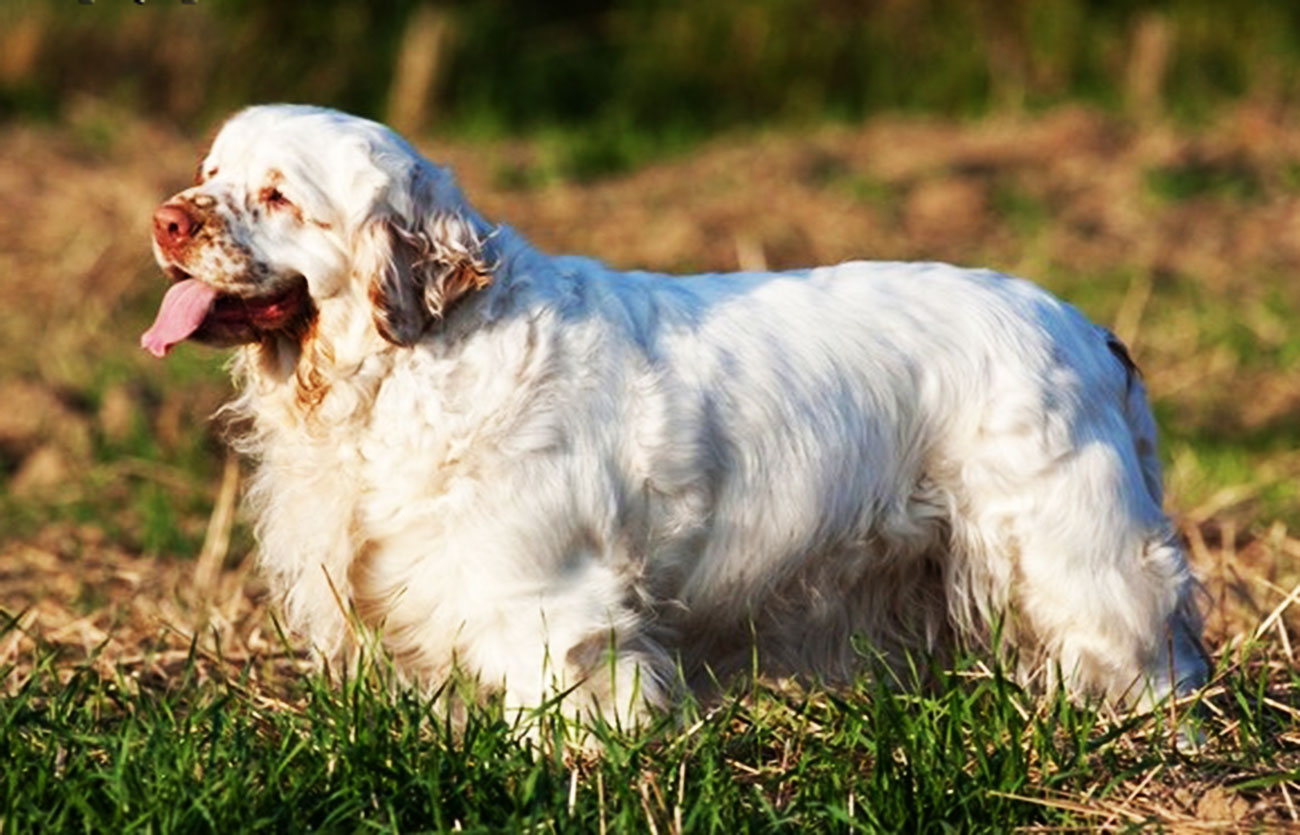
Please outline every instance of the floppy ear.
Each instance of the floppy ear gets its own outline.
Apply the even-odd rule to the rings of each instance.
[[[373,307],[373,322],[383,339],[400,346],[412,346],[459,299],[472,291],[484,288],[491,282],[491,270],[483,253],[483,243],[469,219],[453,212],[436,212],[409,222],[406,218],[387,216],[371,221],[364,231],[361,245],[363,269],[370,272],[368,294]]]

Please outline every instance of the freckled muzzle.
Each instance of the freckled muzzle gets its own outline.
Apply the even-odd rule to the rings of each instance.
[[[249,284],[247,291],[228,292],[224,289],[231,277],[196,274],[202,247],[220,247],[218,223],[212,210],[216,203],[212,197],[202,194],[186,200],[178,196],[159,206],[153,217],[153,241],[158,262],[173,283],[164,296],[153,325],[141,336],[141,346],[161,358],[176,344],[189,338],[219,347],[257,342],[279,333],[292,333],[310,318],[312,307],[305,278],[299,275],[268,290],[264,283]],[[213,284],[214,278],[224,286],[222,290]]]
[[[156,208],[153,219],[153,239],[159,259],[168,265],[181,266],[189,260],[196,246],[213,243],[221,225],[213,212],[216,202],[210,195],[201,194],[189,196],[182,192]]]

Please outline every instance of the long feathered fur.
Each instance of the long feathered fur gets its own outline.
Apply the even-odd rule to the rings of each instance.
[[[202,169],[221,172],[175,199],[211,194],[230,205],[211,219],[275,280],[305,279],[311,295],[310,325],[292,333],[270,334],[236,354],[235,445],[257,463],[247,496],[265,569],[288,622],[327,658],[343,659],[352,641],[342,608],[376,630],[413,679],[434,685],[458,665],[524,708],[574,686],[569,703],[634,716],[643,705],[668,706],[681,686],[702,691],[759,661],[763,671],[843,681],[863,666],[855,635],[886,657],[999,639],[1020,651],[1024,677],[1055,667],[1071,689],[1142,704],[1205,678],[1187,561],[1162,510],[1154,428],[1141,382],[1112,336],[1029,282],[945,265],[861,262],[787,273],[675,277],[613,271],[590,259],[543,255],[507,226],[490,226],[469,207],[450,177],[380,125],[322,109],[274,106],[249,109],[227,123]],[[274,168],[306,218],[286,231],[237,208]]]

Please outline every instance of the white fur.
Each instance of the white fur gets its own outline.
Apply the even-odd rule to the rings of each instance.
[[[346,655],[350,638],[339,598],[381,636],[411,677],[436,685],[455,665],[504,690],[510,705],[537,705],[561,687],[579,686],[571,699],[624,713],[671,703],[681,682],[700,691],[757,661],[763,671],[841,681],[861,666],[852,636],[889,655],[988,642],[997,623],[1003,643],[1018,648],[1022,674],[1059,668],[1069,689],[1139,703],[1205,680],[1187,562],[1162,508],[1154,427],[1142,388],[1111,335],[1033,284],[991,272],[924,263],[857,262],[794,272],[681,277],[613,271],[591,259],[542,255],[509,227],[489,225],[467,205],[447,171],[428,162],[383,126],[323,109],[267,105],[243,111],[225,125],[203,165],[204,181],[175,200],[216,199],[217,238],[238,243],[204,279],[224,287],[305,277],[319,316],[308,338],[279,337],[242,348],[235,362],[243,394],[229,409],[248,425],[237,444],[258,463],[249,493],[264,565],[289,623],[330,659]],[[272,170],[301,217],[248,208]],[[491,282],[451,299],[443,283],[463,267]],[[371,310],[377,286],[406,339],[384,338],[385,313]]]

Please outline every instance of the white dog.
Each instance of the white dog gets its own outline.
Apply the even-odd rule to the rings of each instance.
[[[571,703],[628,716],[757,664],[766,673],[842,681],[861,666],[853,635],[887,657],[999,639],[1018,650],[1021,672],[1061,670],[1068,688],[1136,705],[1195,688],[1207,675],[1187,562],[1163,509],[1154,424],[1130,359],[1115,337],[1033,284],[991,272],[936,264],[859,262],[799,271],[678,277],[613,271],[591,259],[543,255],[510,228],[487,223],[467,203],[451,177],[382,125],[322,108],[275,105],[246,109],[223,126],[191,187],[165,202],[154,215],[154,253],[173,282],[142,344],[159,356],[184,338],[241,347],[234,364],[243,394],[229,407],[248,427],[236,443],[258,464],[249,492],[264,567],[289,623],[330,659],[352,651],[347,610],[378,631],[404,672],[431,685],[458,667],[525,708],[572,687]]]

